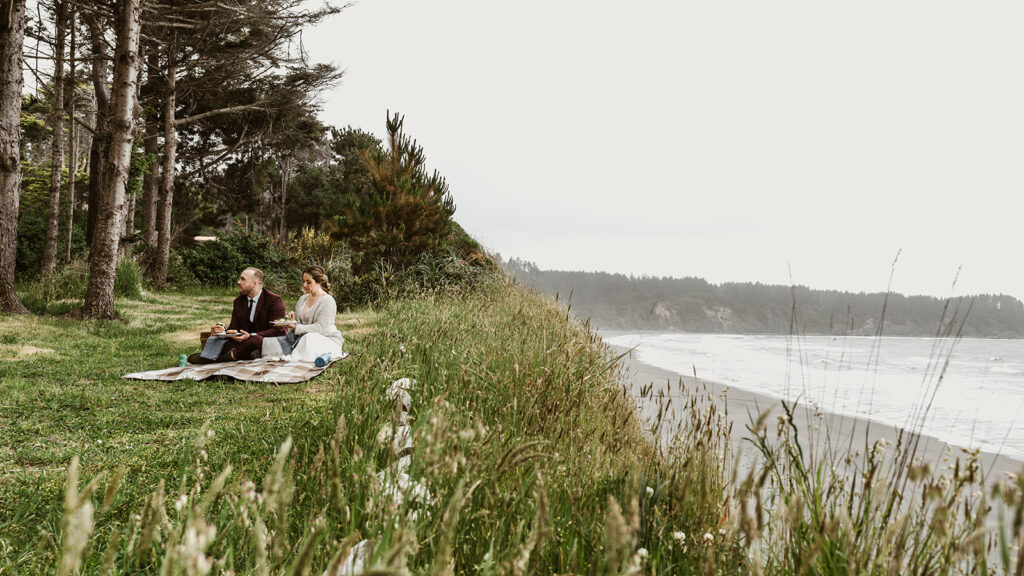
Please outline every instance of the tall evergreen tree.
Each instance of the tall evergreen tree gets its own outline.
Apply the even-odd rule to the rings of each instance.
[[[455,207],[446,182],[436,170],[431,174],[426,173],[424,149],[404,132],[404,117],[389,112],[387,122],[388,139],[385,149],[363,148],[357,153],[366,168],[369,179],[367,185],[353,194],[336,223],[335,236],[345,239],[361,256],[354,266],[356,273],[366,273],[383,261],[396,265],[405,265],[424,253],[438,248],[450,235]]]

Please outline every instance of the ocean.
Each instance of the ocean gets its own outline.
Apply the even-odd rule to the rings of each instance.
[[[646,364],[776,398],[809,403],[829,412],[866,419],[922,432],[950,444],[982,450],[1024,460],[1024,340],[834,336],[738,335],[679,333],[612,333],[603,336],[608,343],[635,349],[632,357]]]

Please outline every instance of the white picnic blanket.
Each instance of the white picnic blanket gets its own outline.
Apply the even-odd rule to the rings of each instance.
[[[340,356],[332,358],[331,362],[323,367],[316,367],[313,362],[279,360],[263,358],[253,360],[191,365],[127,374],[122,377],[127,379],[171,381],[185,379],[201,380],[216,376],[224,376],[244,381],[286,383],[302,382],[317,376],[335,362],[347,356],[348,352],[343,352]]]

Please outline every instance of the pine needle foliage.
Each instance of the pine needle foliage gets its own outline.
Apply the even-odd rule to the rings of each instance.
[[[420,255],[442,247],[450,235],[455,205],[445,180],[437,171],[427,174],[424,149],[404,131],[404,116],[389,113],[387,124],[388,140],[382,148],[366,147],[358,149],[358,157],[367,169],[369,180],[362,188],[354,191],[336,222],[335,235],[345,240],[360,256],[352,268],[357,275],[371,270],[383,262],[399,267],[417,260]]]

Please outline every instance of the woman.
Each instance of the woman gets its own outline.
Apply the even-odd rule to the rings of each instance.
[[[285,325],[289,332],[286,336],[275,338],[264,338],[262,353],[263,357],[290,356],[292,360],[311,362],[324,353],[330,353],[332,358],[340,358],[344,339],[335,325],[337,306],[333,297],[330,293],[330,284],[322,266],[314,265],[305,269],[302,274],[302,289],[304,293],[297,302],[295,311],[292,316],[295,322]]]

